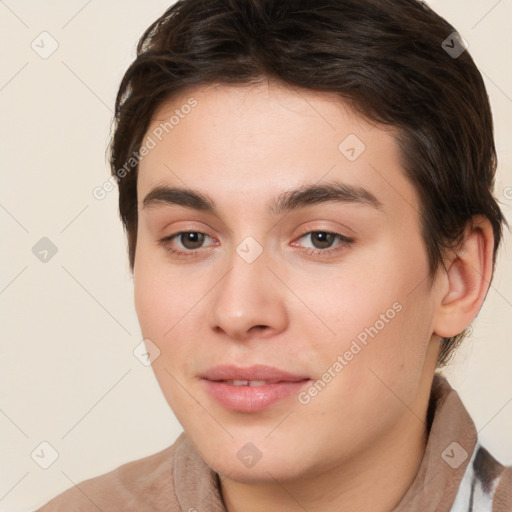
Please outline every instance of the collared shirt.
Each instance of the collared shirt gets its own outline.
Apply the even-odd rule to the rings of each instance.
[[[427,418],[428,439],[424,456],[413,482],[397,506],[390,512],[512,512],[512,466],[503,466],[480,443],[475,426],[458,394],[441,374],[436,374],[433,381]],[[155,454],[123,465],[107,474],[87,480],[67,490],[35,512],[46,512],[62,511],[69,512],[130,512],[226,512],[220,490],[219,476],[204,462],[183,432],[171,446]]]

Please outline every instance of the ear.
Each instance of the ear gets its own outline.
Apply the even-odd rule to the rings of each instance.
[[[473,320],[479,312],[487,293],[492,275],[492,263],[494,244],[494,237],[491,223],[485,216],[477,215],[471,219],[466,228],[463,241],[446,263],[447,270],[442,270],[442,277],[443,283],[434,323],[434,333],[444,338],[452,337],[462,332]]]

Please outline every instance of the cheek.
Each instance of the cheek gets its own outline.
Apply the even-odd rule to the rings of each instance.
[[[386,321],[385,325],[395,318],[398,307],[393,305],[402,301],[408,277],[401,272],[393,250],[383,243],[355,254],[354,258],[348,259],[336,268],[327,266],[316,272],[303,273],[297,280],[297,294],[304,298],[304,302],[323,324],[321,337],[324,343],[329,337],[333,340],[348,342],[359,335],[363,338],[365,330],[377,324],[378,329],[382,330],[382,322]],[[384,320],[380,319],[384,314]]]
[[[143,336],[149,338],[159,346],[162,351],[175,350],[176,341],[184,337],[189,338],[195,334],[192,330],[194,326],[201,325],[201,319],[197,318],[195,307],[198,301],[197,295],[194,290],[187,290],[181,291],[181,282],[166,283],[160,280],[146,279],[135,284],[135,307]]]
[[[429,347],[431,343],[434,309],[429,289],[429,283],[425,278],[426,266],[424,270],[419,264],[417,271],[402,267],[402,280],[394,289],[394,298],[399,305],[400,310],[379,333],[376,344],[372,339],[372,346],[373,352],[368,362],[368,366],[375,374],[380,376],[390,389],[394,389],[397,395],[406,397],[419,384],[421,377],[425,370],[426,359],[429,355]]]
[[[420,241],[402,248],[403,241],[393,240],[366,253],[361,252],[357,262],[322,280],[326,284],[319,292],[311,293],[305,300],[323,321],[324,336],[310,336],[315,352],[324,354],[323,363],[328,368],[339,355],[345,355],[350,366],[357,367],[360,375],[365,374],[368,369],[380,370],[393,379],[395,372],[403,371],[411,376],[417,374],[424,360],[430,339],[433,311],[427,283],[428,265]]]
[[[135,307],[143,335],[147,337],[162,340],[169,337],[171,332],[194,307],[204,292],[204,287],[200,278],[195,275],[192,280],[189,275],[177,266],[166,264],[163,249],[146,249],[142,245],[135,260],[134,273],[134,299]]]
[[[135,307],[143,338],[148,339],[159,348],[159,356],[152,362],[152,368],[161,389],[171,409],[176,412],[191,406],[181,388],[178,381],[183,381],[183,373],[188,374],[192,358],[190,352],[191,344],[185,342],[194,336],[193,326],[198,322],[193,306],[195,297],[193,292],[181,289],[182,285],[179,278],[172,279],[167,275],[163,275],[156,265],[138,264],[134,277],[134,289]],[[183,420],[178,416],[179,422]]]
[[[135,307],[141,328],[143,336],[150,339],[162,337],[165,333],[165,324],[169,329],[169,324],[172,319],[168,317],[168,312],[172,310],[172,294],[166,292],[166,288],[160,280],[156,279],[148,265],[139,265],[134,274],[134,297]]]
[[[154,361],[152,365],[156,377],[169,403],[174,410],[176,400],[181,400],[180,388],[173,376],[176,377],[191,374],[197,356],[197,352],[205,331],[205,313],[202,300],[209,287],[202,278],[195,276],[193,279],[178,268],[153,262],[153,264],[139,263],[134,274],[134,287],[135,307],[143,338],[148,339],[158,347],[160,354]]]

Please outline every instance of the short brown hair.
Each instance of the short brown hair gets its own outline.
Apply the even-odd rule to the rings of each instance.
[[[468,51],[455,56],[447,51],[443,41],[453,47],[461,39],[453,39],[455,28],[419,0],[179,0],[146,30],[137,45],[137,56],[122,79],[115,104],[115,127],[111,142],[110,169],[118,181],[120,215],[127,233],[130,267],[133,271],[137,235],[137,188],[138,152],[155,110],[173,96],[191,87],[206,84],[253,84],[266,78],[317,91],[336,92],[358,112],[369,120],[396,128],[405,173],[419,193],[421,226],[432,279],[443,260],[444,251],[461,242],[466,225],[474,214],[482,214],[490,220],[494,234],[493,270],[505,220],[493,193],[497,162],[490,105],[482,78]],[[437,367],[445,365],[468,331],[444,340]]]

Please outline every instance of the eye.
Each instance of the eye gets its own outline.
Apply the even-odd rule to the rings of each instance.
[[[159,244],[165,247],[166,250],[177,255],[184,256],[194,256],[198,249],[201,249],[204,243],[207,239],[214,240],[203,232],[187,231],[185,232],[179,232],[159,240]]]
[[[208,236],[203,233],[197,232],[184,232],[176,235],[177,240],[180,242],[185,249],[192,250],[200,248],[204,242],[205,238]]]
[[[345,236],[341,234],[325,231],[311,231],[304,234],[297,240],[309,240],[309,245],[305,244],[301,244],[301,247],[305,248],[309,253],[316,254],[325,254],[341,250],[354,242],[354,239]],[[333,244],[337,241],[339,242],[333,247]]]

